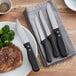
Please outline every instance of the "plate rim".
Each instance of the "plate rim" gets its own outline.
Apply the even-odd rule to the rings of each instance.
[[[64,0],[64,2],[69,9],[75,12],[76,12],[76,9],[71,8],[68,4],[66,0]]]

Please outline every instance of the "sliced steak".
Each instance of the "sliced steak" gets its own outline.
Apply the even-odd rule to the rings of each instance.
[[[15,69],[21,65],[23,61],[23,58],[21,50],[15,45],[13,43],[12,45],[5,47],[4,46],[1,50],[0,48],[0,73],[9,71]]]

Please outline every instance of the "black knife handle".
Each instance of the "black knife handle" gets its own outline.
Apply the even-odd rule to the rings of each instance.
[[[64,44],[62,36],[60,32],[59,28],[58,28],[54,30],[57,40],[57,43],[60,50],[60,53],[62,57],[66,57],[68,55],[67,51],[65,47],[65,44]]]
[[[56,41],[55,40],[53,34],[52,34],[48,36],[48,38],[51,44],[53,51],[52,50],[53,53],[54,58],[55,57],[59,57],[59,52]]]
[[[47,61],[47,62],[51,62],[52,60],[50,52],[52,51],[51,47],[47,39],[46,39],[42,41],[41,40],[42,45],[43,45],[46,57]]]
[[[29,42],[25,44],[24,43],[24,47],[28,50],[27,51],[28,58],[34,72],[35,71],[36,72],[40,70],[40,68],[38,64],[38,62],[33,51],[31,46]]]

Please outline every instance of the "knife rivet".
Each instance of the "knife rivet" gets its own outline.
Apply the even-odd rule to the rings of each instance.
[[[59,31],[56,32],[59,33]]]
[[[28,45],[27,47],[29,48],[31,46]]]
[[[60,35],[59,33],[58,37],[62,36]]]
[[[31,49],[28,50],[31,51]]]

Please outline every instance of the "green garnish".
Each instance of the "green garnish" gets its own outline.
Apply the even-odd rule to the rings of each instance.
[[[8,33],[9,37],[9,40],[13,40],[14,38],[15,32],[12,30],[11,29]]]
[[[6,40],[5,42],[4,40],[3,46],[7,46],[12,44],[12,42],[8,40]]]
[[[5,40],[9,40],[9,34],[3,34],[1,37],[2,42],[7,41]]]
[[[0,29],[0,35],[4,34],[3,33],[2,29],[1,31]]]
[[[9,25],[5,25],[4,28],[3,26],[1,30],[0,28],[0,48],[7,46],[12,44],[12,40],[14,39],[15,33],[12,29],[11,31]]]
[[[10,27],[7,25],[5,25],[2,29],[3,33],[8,33],[10,31]]]
[[[4,47],[3,46],[3,44],[0,38],[0,48]]]

